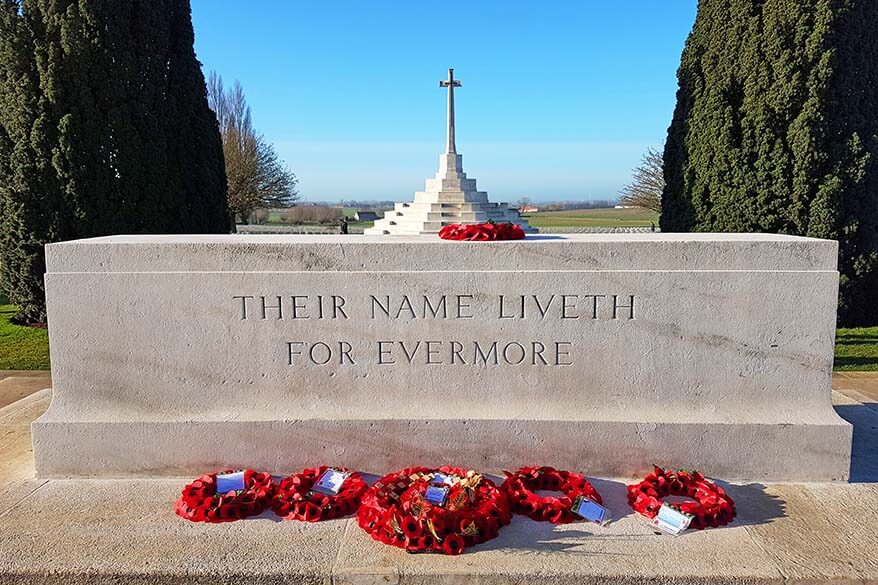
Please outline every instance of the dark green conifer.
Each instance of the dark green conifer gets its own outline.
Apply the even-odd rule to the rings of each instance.
[[[42,244],[63,239],[125,233],[213,233],[230,231],[221,140],[215,116],[208,107],[204,77],[195,55],[189,0],[1,0],[3,13],[0,34],[0,75],[21,81],[0,91],[0,182],[10,186],[1,191],[4,234],[0,238],[3,287],[21,308],[21,318],[31,321],[44,320],[42,281]]]
[[[840,320],[846,324],[878,323],[878,84],[878,3],[873,0],[700,0],[696,22],[685,48],[679,72],[678,100],[664,155],[666,185],[660,226],[666,231],[776,232],[839,240],[841,281]]]

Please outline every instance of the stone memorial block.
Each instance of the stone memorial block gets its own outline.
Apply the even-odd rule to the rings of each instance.
[[[657,464],[695,469],[726,479],[777,480],[845,480],[850,468],[851,427],[833,412],[830,396],[838,280],[836,242],[786,236],[729,234],[605,234],[531,237],[518,242],[449,242],[426,236],[117,236],[48,245],[46,279],[54,395],[50,410],[32,426],[37,470],[40,477],[83,476],[193,475],[222,468],[248,467],[279,473],[324,464],[381,472],[412,464],[470,466],[490,473],[538,463],[616,477],[640,474]]]

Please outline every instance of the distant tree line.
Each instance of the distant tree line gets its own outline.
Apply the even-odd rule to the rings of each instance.
[[[222,146],[217,119],[208,107],[205,81],[193,47],[194,38],[189,0],[151,0],[147,2],[108,2],[64,0],[0,0],[0,287],[19,310],[16,321],[33,323],[46,321],[43,284],[45,244],[53,241],[120,233],[214,233],[230,231]]]
[[[272,209],[262,208],[254,210],[251,215],[252,223],[263,224],[267,222],[273,217],[280,223],[287,224],[317,223],[321,224],[339,223],[344,215],[342,210],[339,206],[310,205],[306,206],[298,206],[286,209]]]
[[[559,211],[585,209],[600,209],[613,207],[617,204],[617,200],[600,199],[595,200],[579,201],[567,201],[555,202],[537,203],[529,202],[540,209],[540,211]]]

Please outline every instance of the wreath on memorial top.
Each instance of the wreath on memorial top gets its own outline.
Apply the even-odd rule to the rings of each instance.
[[[389,474],[378,480],[365,494],[358,512],[358,524],[376,540],[413,552],[441,552],[451,555],[460,554],[465,548],[496,538],[501,527],[511,522],[511,514],[505,494],[498,489],[494,483],[474,471],[445,466],[435,469],[424,467],[413,467]]]
[[[175,505],[175,511],[179,516],[194,522],[218,523],[234,521],[259,514],[269,506],[274,486],[270,475],[248,469],[243,471],[243,481],[244,489],[217,494],[217,475],[236,473],[238,470],[227,470],[217,473],[204,475],[184,487],[181,496]]]
[[[602,505],[602,497],[584,476],[576,473],[543,466],[545,467],[525,467],[513,474],[506,472],[507,478],[500,488],[507,494],[511,509],[514,513],[524,515],[538,521],[546,521],[556,524],[570,523],[576,519],[573,510],[575,502],[580,498],[587,498]],[[565,495],[561,497],[536,495],[536,490],[560,491]]]
[[[347,475],[335,496],[314,490],[315,484],[330,468],[325,465],[312,469],[306,469],[301,473],[292,475],[280,481],[275,488],[271,501],[272,508],[277,515],[285,519],[313,522],[344,517],[356,511],[359,507],[362,496],[369,487],[360,473],[343,468],[331,468]]]
[[[730,523],[736,515],[735,504],[722,488],[707,479],[699,472],[679,471],[666,471],[656,466],[653,472],[639,483],[627,486],[627,501],[634,511],[651,519],[656,517],[663,504],[663,497],[676,496],[687,498],[693,501],[667,503],[673,508],[692,517],[690,527],[700,530],[709,527],[717,527]]]
[[[443,227],[439,232],[439,237],[446,240],[479,241],[518,240],[525,238],[525,233],[520,225],[511,223],[496,223],[490,221],[486,223],[476,224],[453,224]]]

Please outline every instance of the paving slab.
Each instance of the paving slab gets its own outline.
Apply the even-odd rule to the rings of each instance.
[[[50,370],[0,370],[0,379],[11,377],[44,377],[50,376]]]
[[[878,504],[878,485],[810,484],[728,486],[742,512],[730,527],[688,532],[677,538],[659,535],[626,507],[623,481],[598,479],[594,481],[618,519],[605,528],[585,523],[555,526],[518,517],[494,540],[474,548],[458,557],[415,555],[375,542],[350,519],[313,524],[279,521],[267,514],[255,519],[220,525],[191,524],[173,515],[172,506],[185,480],[52,480],[45,483],[20,483],[0,494],[0,503],[16,502],[0,516],[0,583],[352,583],[549,583],[553,584],[670,582],[677,583],[878,583],[877,546],[873,511]]]
[[[7,406],[40,390],[51,387],[51,379],[46,371],[43,375],[35,376],[12,376],[0,378],[0,408]]]
[[[191,524],[174,515],[172,506],[186,479],[100,480],[34,480],[28,423],[47,406],[51,394],[44,390],[0,410],[0,584],[212,584],[311,584],[543,583],[549,585],[602,583],[725,583],[769,584],[878,583],[878,482],[878,408],[854,400],[842,389],[832,395],[837,412],[854,425],[854,457],[851,484],[724,484],[738,505],[739,516],[729,527],[686,534],[676,538],[656,534],[627,507],[623,479],[594,479],[595,484],[618,519],[605,528],[581,522],[558,527],[518,517],[495,539],[454,558],[440,555],[412,555],[374,541],[350,519],[313,524],[279,521],[269,513],[254,519],[222,525]]]
[[[269,514],[245,521],[216,525],[189,523],[173,513],[173,504],[184,482],[180,480],[103,480],[54,480],[43,485],[0,518],[0,583],[31,584],[52,582],[137,583],[327,583],[347,521],[312,524],[279,521]]]
[[[785,504],[785,515],[780,521],[755,525],[748,528],[755,540],[764,551],[776,560],[787,582],[807,583],[824,581],[830,577],[841,582],[862,583],[878,580],[878,534],[876,530],[878,526],[878,484],[843,485],[804,484],[800,485],[770,485],[766,490]]]
[[[854,397],[864,403],[878,403],[878,372],[836,372],[833,377],[833,388],[841,391],[847,394],[849,390],[856,393]]]
[[[853,483],[870,482],[878,482],[878,404],[872,403],[861,403],[840,392],[833,392],[833,401],[836,412],[853,426],[851,466],[849,481]]]
[[[459,558],[437,555],[414,555],[377,543],[361,530],[347,531],[335,570],[335,583],[362,583],[370,574],[376,583],[386,576],[401,584],[456,583],[462,582],[527,584],[537,582],[560,584],[584,583],[673,582],[677,583],[742,582],[781,583],[783,576],[773,558],[750,537],[743,521],[729,528],[688,533],[676,538],[657,534],[638,516],[630,512],[625,499],[625,483],[613,480],[594,480],[594,485],[605,498],[605,504],[620,518],[604,528],[585,522],[556,526],[517,516],[509,527],[504,528],[497,539],[473,548]]]

